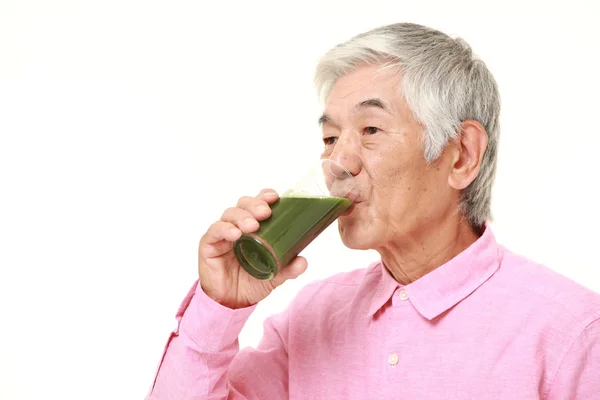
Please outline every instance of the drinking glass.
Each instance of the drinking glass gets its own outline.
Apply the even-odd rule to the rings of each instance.
[[[285,192],[280,197],[271,207],[272,212],[269,218],[261,222],[258,230],[252,233],[243,234],[234,244],[234,253],[239,263],[249,274],[258,279],[265,280],[271,279],[284,268],[305,248],[343,213],[352,206],[353,192],[356,186],[354,176],[343,166],[329,159],[322,159]]]

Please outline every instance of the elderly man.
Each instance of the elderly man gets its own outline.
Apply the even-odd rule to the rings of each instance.
[[[491,191],[496,168],[500,104],[496,83],[484,63],[476,58],[465,42],[416,24],[401,23],[378,28],[355,37],[329,51],[317,66],[316,83],[326,103],[321,119],[324,150],[322,156],[339,162],[353,174],[360,194],[352,209],[338,220],[342,242],[351,249],[375,249],[382,258],[365,268],[306,285],[284,312],[266,319],[263,338],[256,349],[238,349],[238,334],[258,303],[284,281],[297,277],[307,268],[307,261],[299,256],[270,282],[249,277],[232,256],[232,243],[244,233],[256,231],[258,222],[267,218],[278,194],[264,189],[257,197],[243,197],[206,231],[199,244],[199,277],[178,311],[179,328],[172,334],[147,399],[390,399],[600,399],[600,296],[541,265],[515,254],[497,243],[489,226]]]

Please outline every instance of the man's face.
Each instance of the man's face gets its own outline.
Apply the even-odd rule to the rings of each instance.
[[[418,240],[423,229],[441,219],[448,213],[455,213],[458,202],[457,192],[448,185],[448,178],[452,164],[444,154],[433,165],[427,165],[421,144],[423,128],[413,117],[404,100],[399,94],[400,78],[391,70],[380,71],[374,66],[366,66],[346,75],[338,80],[327,101],[324,114],[321,119],[324,145],[323,158],[330,158],[346,167],[355,177],[358,197],[349,212],[340,217],[339,226],[341,237],[346,246],[356,249],[378,249],[398,239]]]

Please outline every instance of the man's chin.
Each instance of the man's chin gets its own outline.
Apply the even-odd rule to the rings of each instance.
[[[348,248],[354,250],[368,250],[372,248],[372,244],[370,240],[369,241],[370,235],[365,230],[361,231],[357,223],[350,226],[339,226],[339,233],[343,244]]]

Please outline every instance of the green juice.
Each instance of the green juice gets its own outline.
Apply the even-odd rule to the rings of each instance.
[[[234,253],[239,262],[248,273],[259,279],[271,279],[283,268],[287,265],[324,230],[353,204],[349,199],[337,197],[297,197],[284,195],[276,203],[271,206],[272,214],[267,220],[261,221],[259,230],[249,234],[245,234],[234,243]]]

